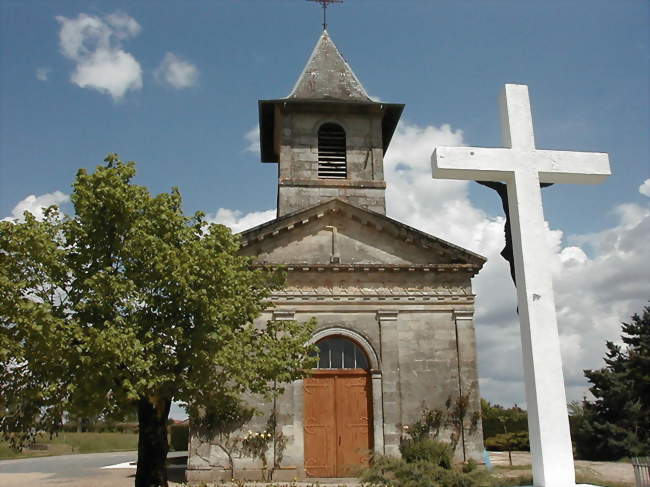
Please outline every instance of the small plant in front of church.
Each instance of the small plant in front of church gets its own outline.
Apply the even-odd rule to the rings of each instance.
[[[257,432],[249,430],[242,440],[242,449],[244,453],[249,455],[252,457],[261,461],[263,470],[267,472],[268,464],[267,453],[272,442],[273,436],[271,432],[265,430],[260,432]]]
[[[375,457],[371,466],[364,471],[361,476],[361,484],[367,486],[416,487],[487,487],[492,485],[491,475],[484,470],[479,470],[476,462],[468,462],[461,465],[453,465],[453,452],[450,444],[428,438],[423,438],[416,440],[404,440],[400,446],[401,458],[383,456]]]
[[[411,425],[404,425],[402,428],[403,433],[402,442],[406,439],[414,441],[418,441],[427,438],[435,439],[439,436],[441,428],[445,425],[446,418],[445,411],[428,409],[423,404],[423,406],[420,418]]]
[[[276,469],[280,467],[286,445],[286,438],[282,432],[278,427],[277,412],[274,406],[263,431],[255,431],[249,430],[241,442],[241,452],[255,459],[259,459],[262,464],[262,469],[268,481],[272,480],[273,474]],[[272,448],[273,455],[271,464],[269,468],[269,459],[267,455]]]
[[[462,395],[454,399],[450,396],[445,403],[445,409],[430,409],[423,406],[420,418],[412,424],[402,426],[402,434],[401,445],[405,445],[410,442],[415,443],[429,439],[436,440],[440,437],[441,431],[445,429],[451,430],[449,438],[451,445],[451,450],[455,452],[457,445],[461,445],[463,456],[463,461],[467,462],[465,447],[465,435],[476,432],[481,414],[477,411],[469,414],[469,395]]]
[[[488,472],[479,469],[475,460],[466,461],[463,448],[463,464],[454,466],[454,453],[459,442],[463,441],[465,435],[476,431],[479,417],[478,413],[468,414],[469,396],[461,396],[454,401],[451,397],[446,401],[444,409],[431,409],[423,407],[420,417],[412,424],[402,426],[402,435],[399,446],[401,458],[383,456],[375,457],[371,466],[362,473],[361,480],[364,485],[400,487],[485,487],[492,485],[491,477]],[[445,431],[450,431],[449,441],[439,441]]]

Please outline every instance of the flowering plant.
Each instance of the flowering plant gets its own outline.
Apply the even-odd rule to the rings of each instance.
[[[249,430],[242,442],[243,451],[253,457],[261,460],[263,469],[267,469],[267,453],[273,440],[273,434],[271,431],[265,430],[261,432],[256,432]]]

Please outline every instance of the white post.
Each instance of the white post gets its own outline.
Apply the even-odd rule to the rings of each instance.
[[[533,127],[527,85],[505,85],[501,98],[502,132],[505,149],[472,148],[468,147],[436,148],[432,156],[433,177],[470,180],[504,181],[507,185],[518,300],[534,483],[536,487],[570,487],[575,485],[575,477],[553,291],[549,264],[551,256],[546,240],[540,182],[554,182],[592,183],[601,181],[610,174],[607,154],[539,150],[535,149]]]

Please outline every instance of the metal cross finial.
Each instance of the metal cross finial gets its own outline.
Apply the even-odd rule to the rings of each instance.
[[[323,9],[323,28],[325,31],[327,27],[326,16],[326,12],[328,4],[339,3],[343,3],[343,0],[307,0],[313,2],[317,2],[321,4]]]

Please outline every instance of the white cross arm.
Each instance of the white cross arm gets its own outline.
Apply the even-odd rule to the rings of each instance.
[[[589,184],[600,183],[611,174],[608,155],[603,153],[524,149],[457,147],[437,147],[431,157],[433,178],[511,182],[517,172],[537,171],[541,183],[578,183]]]

